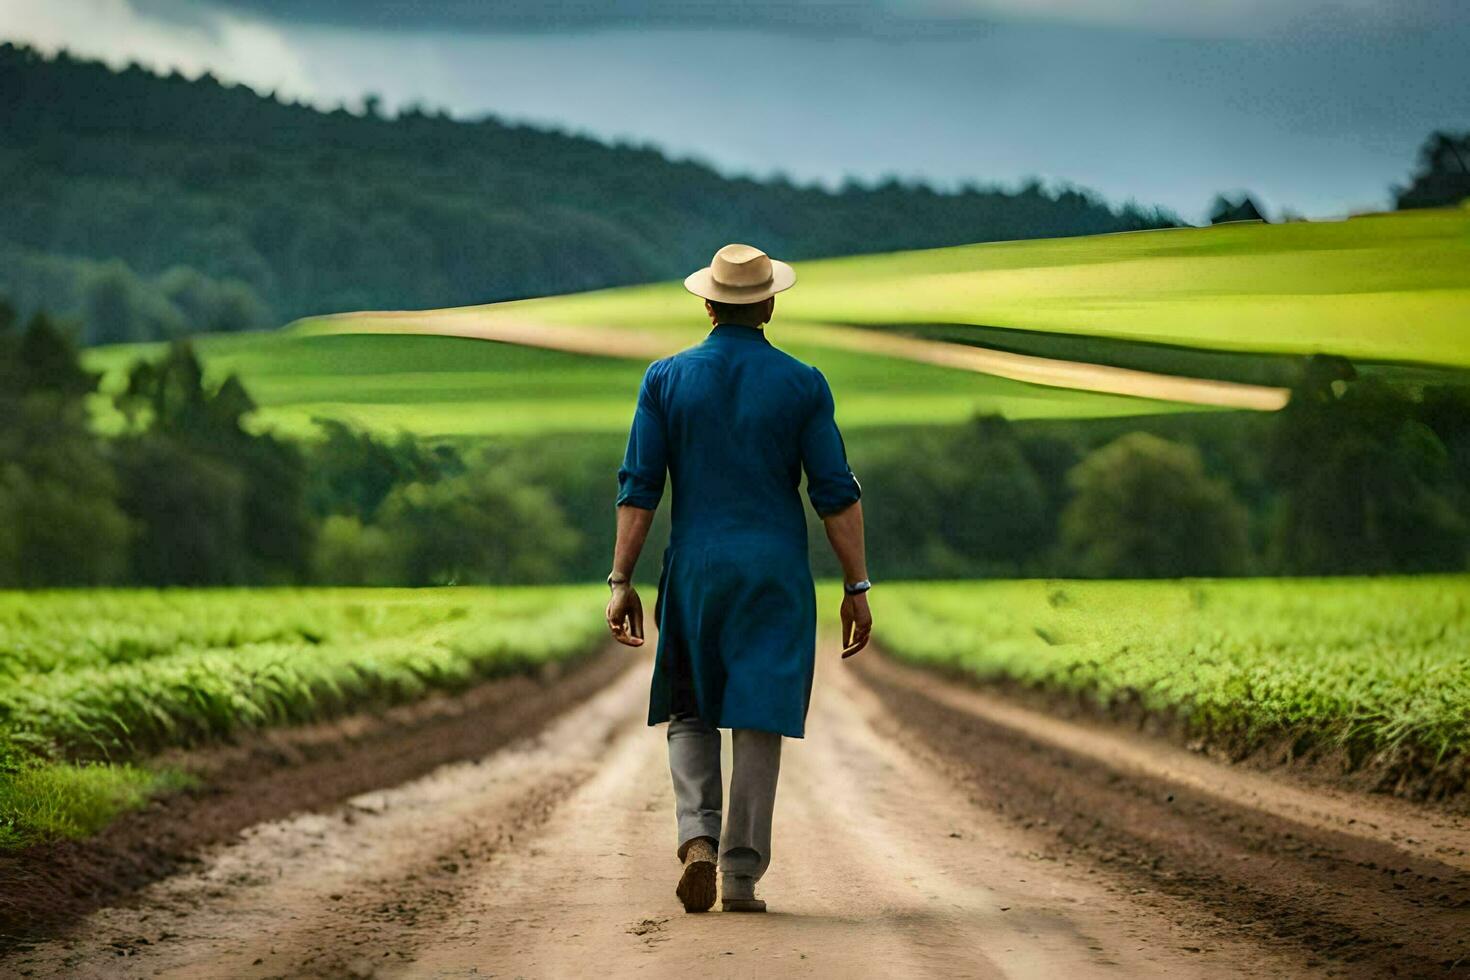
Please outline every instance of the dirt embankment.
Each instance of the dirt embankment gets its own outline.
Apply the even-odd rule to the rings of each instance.
[[[244,828],[294,813],[332,807],[360,793],[416,778],[447,762],[478,758],[531,731],[584,700],[629,666],[628,655],[613,650],[565,667],[553,665],[536,677],[520,676],[494,680],[457,695],[439,695],[373,715],[356,715],[321,724],[249,734],[235,744],[173,753],[158,760],[197,775],[202,789],[157,800],[145,809],[125,814],[97,836],[81,841],[63,841],[0,857],[0,953],[77,922],[85,915],[150,883],[198,862],[201,851],[214,844],[234,839]]]

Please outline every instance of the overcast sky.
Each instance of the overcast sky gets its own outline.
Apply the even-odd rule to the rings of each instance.
[[[1196,221],[1216,191],[1250,188],[1268,205],[1323,217],[1386,204],[1390,183],[1407,178],[1419,143],[1432,128],[1470,129],[1470,0],[802,0],[777,4],[768,0],[523,0],[0,0],[0,37],[104,58],[216,75],[332,106],[378,92],[390,109],[416,100],[469,118],[487,113],[660,146],[677,156],[696,156],[728,172],[838,182],[844,177],[924,177],[942,186],[968,180],[1011,185],[1030,175],[1092,187],[1111,199],[1163,204]]]

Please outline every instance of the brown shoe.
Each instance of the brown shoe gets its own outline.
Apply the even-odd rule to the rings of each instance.
[[[687,913],[707,912],[713,905],[716,895],[716,854],[714,841],[707,837],[698,837],[687,843],[685,847],[683,872],[675,893],[682,902]]]

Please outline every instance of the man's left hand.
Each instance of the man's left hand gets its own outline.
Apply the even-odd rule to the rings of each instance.
[[[640,597],[631,583],[620,583],[613,586],[611,596],[605,612],[609,628],[614,638],[620,643],[636,647],[644,643],[643,612]]]
[[[845,659],[854,655],[860,651],[867,645],[872,629],[872,616],[870,611],[866,592],[844,596],[840,611],[843,647],[841,657]]]

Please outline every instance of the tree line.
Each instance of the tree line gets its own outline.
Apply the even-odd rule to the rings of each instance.
[[[352,310],[455,306],[672,278],[700,264],[733,234],[795,259],[993,240],[1088,234],[1177,225],[1175,216],[1154,208],[1111,207],[1089,192],[1030,182],[1015,190],[975,186],[944,194],[916,181],[847,182],[841,189],[727,177],[700,163],[670,159],[656,149],[599,141],[489,117],[472,123],[416,109],[385,119],[372,101],[363,115],[290,104],[211,77],[160,76],[135,66],[120,71],[61,53],[48,59],[30,48],[0,44],[0,284],[25,315],[41,310],[82,323],[84,345],[277,325],[298,316]]]
[[[1434,131],[1421,146],[1415,171],[1408,185],[1394,188],[1396,205],[1400,209],[1451,206],[1470,199],[1470,132]]]
[[[1401,210],[1455,206],[1470,199],[1470,131],[1459,133],[1436,129],[1420,145],[1415,168],[1407,185],[1391,187],[1396,209]],[[1211,224],[1245,221],[1266,221],[1265,212],[1250,193],[1218,194],[1209,206],[1208,219]],[[1305,220],[1299,213],[1286,209],[1281,216],[1284,221]]]
[[[405,436],[382,438],[327,420],[314,441],[291,442],[251,425],[255,404],[238,377],[211,382],[187,341],[176,341],[158,359],[136,361],[117,390],[102,395],[68,334],[43,313],[22,318],[0,307],[0,587],[298,584],[423,585],[599,581],[610,555],[618,440],[493,441],[475,451]],[[1276,414],[1216,413],[1117,420],[1008,422],[995,416],[856,441],[852,462],[866,490],[871,566],[886,578],[1059,576],[1160,577],[1259,574],[1355,574],[1464,570],[1470,549],[1470,388],[1431,384],[1408,392],[1357,375],[1341,358],[1307,359],[1288,408]],[[98,434],[89,423],[88,399],[111,397],[125,420],[117,432]],[[811,538],[818,570],[836,574],[814,522]],[[653,542],[666,532],[665,506]]]
[[[407,437],[385,442],[326,421],[322,439],[300,444],[252,429],[248,420],[257,407],[237,376],[212,385],[188,341],[175,341],[160,358],[135,362],[118,392],[98,394],[98,376],[83,369],[69,334],[43,313],[22,324],[11,306],[0,306],[0,499],[0,588],[82,585],[238,585],[311,583],[428,585],[472,581],[501,583],[557,580],[577,536],[546,491],[479,457],[467,458],[452,447],[426,445]],[[87,401],[110,396],[125,419],[120,431],[101,436],[90,425]]]
[[[386,119],[371,99],[363,115],[287,103],[211,77],[159,76],[134,65],[121,71],[61,53],[49,59],[26,47],[0,43],[0,285],[25,315],[40,309],[81,325],[85,345],[261,328],[313,313],[465,305],[671,278],[702,262],[733,233],[796,259],[994,240],[1083,235],[1181,224],[1176,216],[1159,208],[1111,207],[1088,191],[1029,182],[1014,190],[973,185],[945,194],[917,181],[848,182],[836,191],[775,178],[763,181],[725,177],[704,164],[669,158],[654,148],[615,144],[490,118],[470,122],[415,108]],[[1470,197],[1470,134],[1440,131],[1426,139],[1410,182],[1393,190],[1400,208],[1444,206]],[[1215,200],[1211,221],[1254,220],[1263,213],[1248,196]]]
[[[1148,578],[1193,576],[1378,574],[1464,571],[1470,561],[1470,384],[1428,384],[1411,391],[1358,375],[1344,359],[1321,355],[1306,359],[1287,407],[1277,413],[1216,413],[1109,420],[1010,422],[995,416],[895,444],[862,462],[864,486],[876,501],[869,515],[873,564],[895,577],[1052,577]]]

